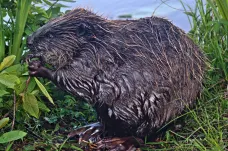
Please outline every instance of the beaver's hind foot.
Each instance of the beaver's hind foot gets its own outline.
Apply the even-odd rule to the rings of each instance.
[[[68,137],[72,138],[74,137],[78,137],[79,139],[79,144],[83,142],[94,143],[95,143],[101,140],[101,136],[102,136],[104,132],[103,127],[99,122],[91,124],[90,124],[77,129],[74,131],[72,131],[69,135],[68,133]]]

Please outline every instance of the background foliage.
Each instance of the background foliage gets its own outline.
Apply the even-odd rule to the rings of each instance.
[[[62,14],[61,8],[66,7],[60,2],[75,2],[72,0],[0,0],[0,100],[0,148],[7,150],[19,149],[26,150],[36,150],[40,149],[51,150],[59,150],[64,149],[81,150],[75,142],[67,139],[67,134],[73,129],[96,120],[96,116],[92,108],[87,104],[79,101],[73,97],[61,91],[48,81],[41,79],[29,78],[26,63],[21,62],[28,51],[26,47],[26,37],[43,25],[49,20]],[[205,4],[203,0],[196,0],[196,4],[194,8],[190,8],[180,0],[183,5],[185,12],[191,22],[192,29],[188,34],[202,49],[208,58],[207,62],[208,66],[205,77],[203,93],[197,102],[195,108],[191,109],[186,109],[186,112],[172,121],[168,129],[161,134],[155,142],[149,142],[145,139],[146,144],[142,149],[147,150],[228,150],[228,133],[227,129],[228,125],[228,86],[228,18],[227,14],[228,10],[228,0],[206,0]],[[159,130],[163,131],[164,127]]]

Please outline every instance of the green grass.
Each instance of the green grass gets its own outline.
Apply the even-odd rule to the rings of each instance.
[[[182,151],[191,150],[200,150],[198,151],[210,150],[217,151],[228,150],[228,99],[225,95],[228,90],[227,86],[228,76],[228,4],[228,0],[207,0],[205,3],[201,0],[196,0],[195,8],[191,8],[184,4],[184,1],[180,1],[182,4],[186,14],[191,22],[191,30],[188,35],[201,47],[208,59],[207,61],[208,67],[206,71],[203,91],[201,95],[193,109],[186,109],[186,113],[180,117],[177,117],[173,125],[182,123],[182,127],[178,131],[174,128],[169,129],[164,136],[163,136],[156,142],[147,142],[148,146],[143,150],[184,150]]]

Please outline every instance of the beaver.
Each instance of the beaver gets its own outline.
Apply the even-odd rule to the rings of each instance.
[[[174,25],[166,19],[153,16],[134,20],[109,20],[92,12],[92,11],[80,8],[76,8],[62,16],[51,20],[27,38],[27,45],[31,53],[28,58],[39,58],[39,60],[29,61],[29,74],[33,76],[46,78],[50,80],[59,87],[77,97],[86,101],[94,107],[97,113],[98,120],[107,132],[117,137],[123,137],[132,136],[140,138],[152,135],[166,123],[178,115],[180,115],[184,108],[192,106],[202,89],[202,82],[205,65],[205,59],[204,55],[200,49],[186,33]],[[51,69],[45,67],[45,63],[52,67]]]

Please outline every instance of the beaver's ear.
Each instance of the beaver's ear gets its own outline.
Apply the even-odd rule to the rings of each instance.
[[[80,23],[78,27],[76,32],[79,37],[86,35],[86,34],[88,31],[88,26],[84,23]]]

